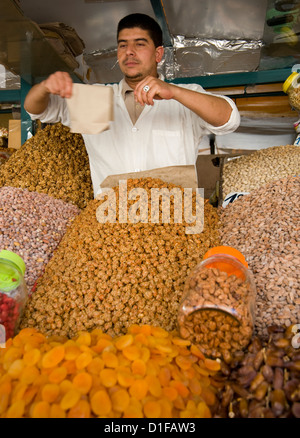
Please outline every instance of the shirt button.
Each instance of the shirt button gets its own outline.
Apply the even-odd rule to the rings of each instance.
[[[132,132],[137,132],[139,130],[135,127],[133,127],[132,130]]]

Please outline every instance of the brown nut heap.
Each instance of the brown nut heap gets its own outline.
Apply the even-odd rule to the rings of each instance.
[[[180,307],[178,315],[178,322],[180,335],[184,338],[196,343],[204,354],[213,358],[224,357],[226,358],[234,352],[245,348],[250,342],[253,330],[253,319],[251,306],[248,306],[248,301],[247,297],[251,294],[250,285],[234,275],[230,275],[215,268],[203,268],[199,265],[188,280],[184,290],[185,297]]]
[[[121,223],[117,220],[113,223],[108,222],[102,223],[97,220],[96,212],[102,201],[95,199],[77,216],[60,243],[48,264],[25,311],[21,327],[34,327],[48,335],[56,334],[71,337],[81,330],[91,330],[99,328],[112,335],[124,334],[131,324],[150,324],[169,330],[176,328],[178,307],[182,297],[184,283],[190,271],[201,259],[207,250],[219,243],[218,222],[218,212],[206,201],[204,205],[204,230],[198,234],[186,234],[185,223]],[[128,180],[128,188],[139,187],[148,191],[154,187],[171,188],[175,186],[150,178],[138,180]]]
[[[60,122],[56,124],[46,126],[43,130],[39,130],[36,134],[24,143],[0,168],[0,186],[8,186],[26,189],[32,192],[44,193],[53,197],[75,205],[82,209],[86,207],[88,201],[93,200],[93,192],[88,157],[82,136],[79,134],[70,133],[70,129],[64,126]]]

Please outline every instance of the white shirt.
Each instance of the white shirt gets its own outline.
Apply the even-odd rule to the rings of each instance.
[[[218,96],[227,100],[233,109],[229,121],[222,126],[216,127],[207,123],[193,112],[175,100],[156,100],[153,106],[146,105],[135,124],[133,124],[128,112],[122,95],[123,79],[118,84],[108,85],[113,87],[114,95],[114,121],[110,123],[110,129],[95,135],[82,134],[88,152],[94,195],[101,192],[100,185],[105,178],[110,175],[149,170],[168,166],[185,165],[195,165],[198,146],[203,136],[211,133],[223,135],[234,131],[239,125],[240,121],[239,113],[233,101],[225,96]],[[32,119],[38,119],[44,123],[55,123],[59,122],[70,127],[69,113],[65,99],[51,93],[48,106],[43,113],[35,115],[29,114]],[[203,93],[212,94],[206,92],[200,85],[194,84],[180,85],[180,86]]]

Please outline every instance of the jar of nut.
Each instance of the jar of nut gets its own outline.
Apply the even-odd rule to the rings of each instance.
[[[24,278],[25,270],[26,268],[23,259],[18,255],[13,252],[6,250],[2,250],[0,253],[0,320],[1,344],[5,343],[5,341],[14,336],[16,333],[22,312],[26,303],[28,295],[27,287]]]
[[[201,350],[206,356],[214,358],[222,358],[229,363],[234,352],[244,349],[249,343],[252,337],[255,319],[255,311],[256,289],[253,276],[243,255],[237,249],[227,246],[219,246],[213,248],[206,253],[202,262],[195,267],[187,278],[184,289],[183,298],[180,304],[178,314],[178,327],[181,337],[198,345]]]
[[[283,85],[283,91],[287,94],[288,94],[290,104],[295,110],[300,111],[300,73],[296,72],[293,72],[285,81]]]

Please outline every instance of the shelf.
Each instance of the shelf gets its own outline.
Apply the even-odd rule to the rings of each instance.
[[[0,5],[0,63],[4,65],[7,69],[18,75],[31,84],[38,82],[43,78],[58,70],[68,71],[72,75],[72,70],[50,44],[36,23],[25,17],[15,3],[10,0],[1,0]]]

